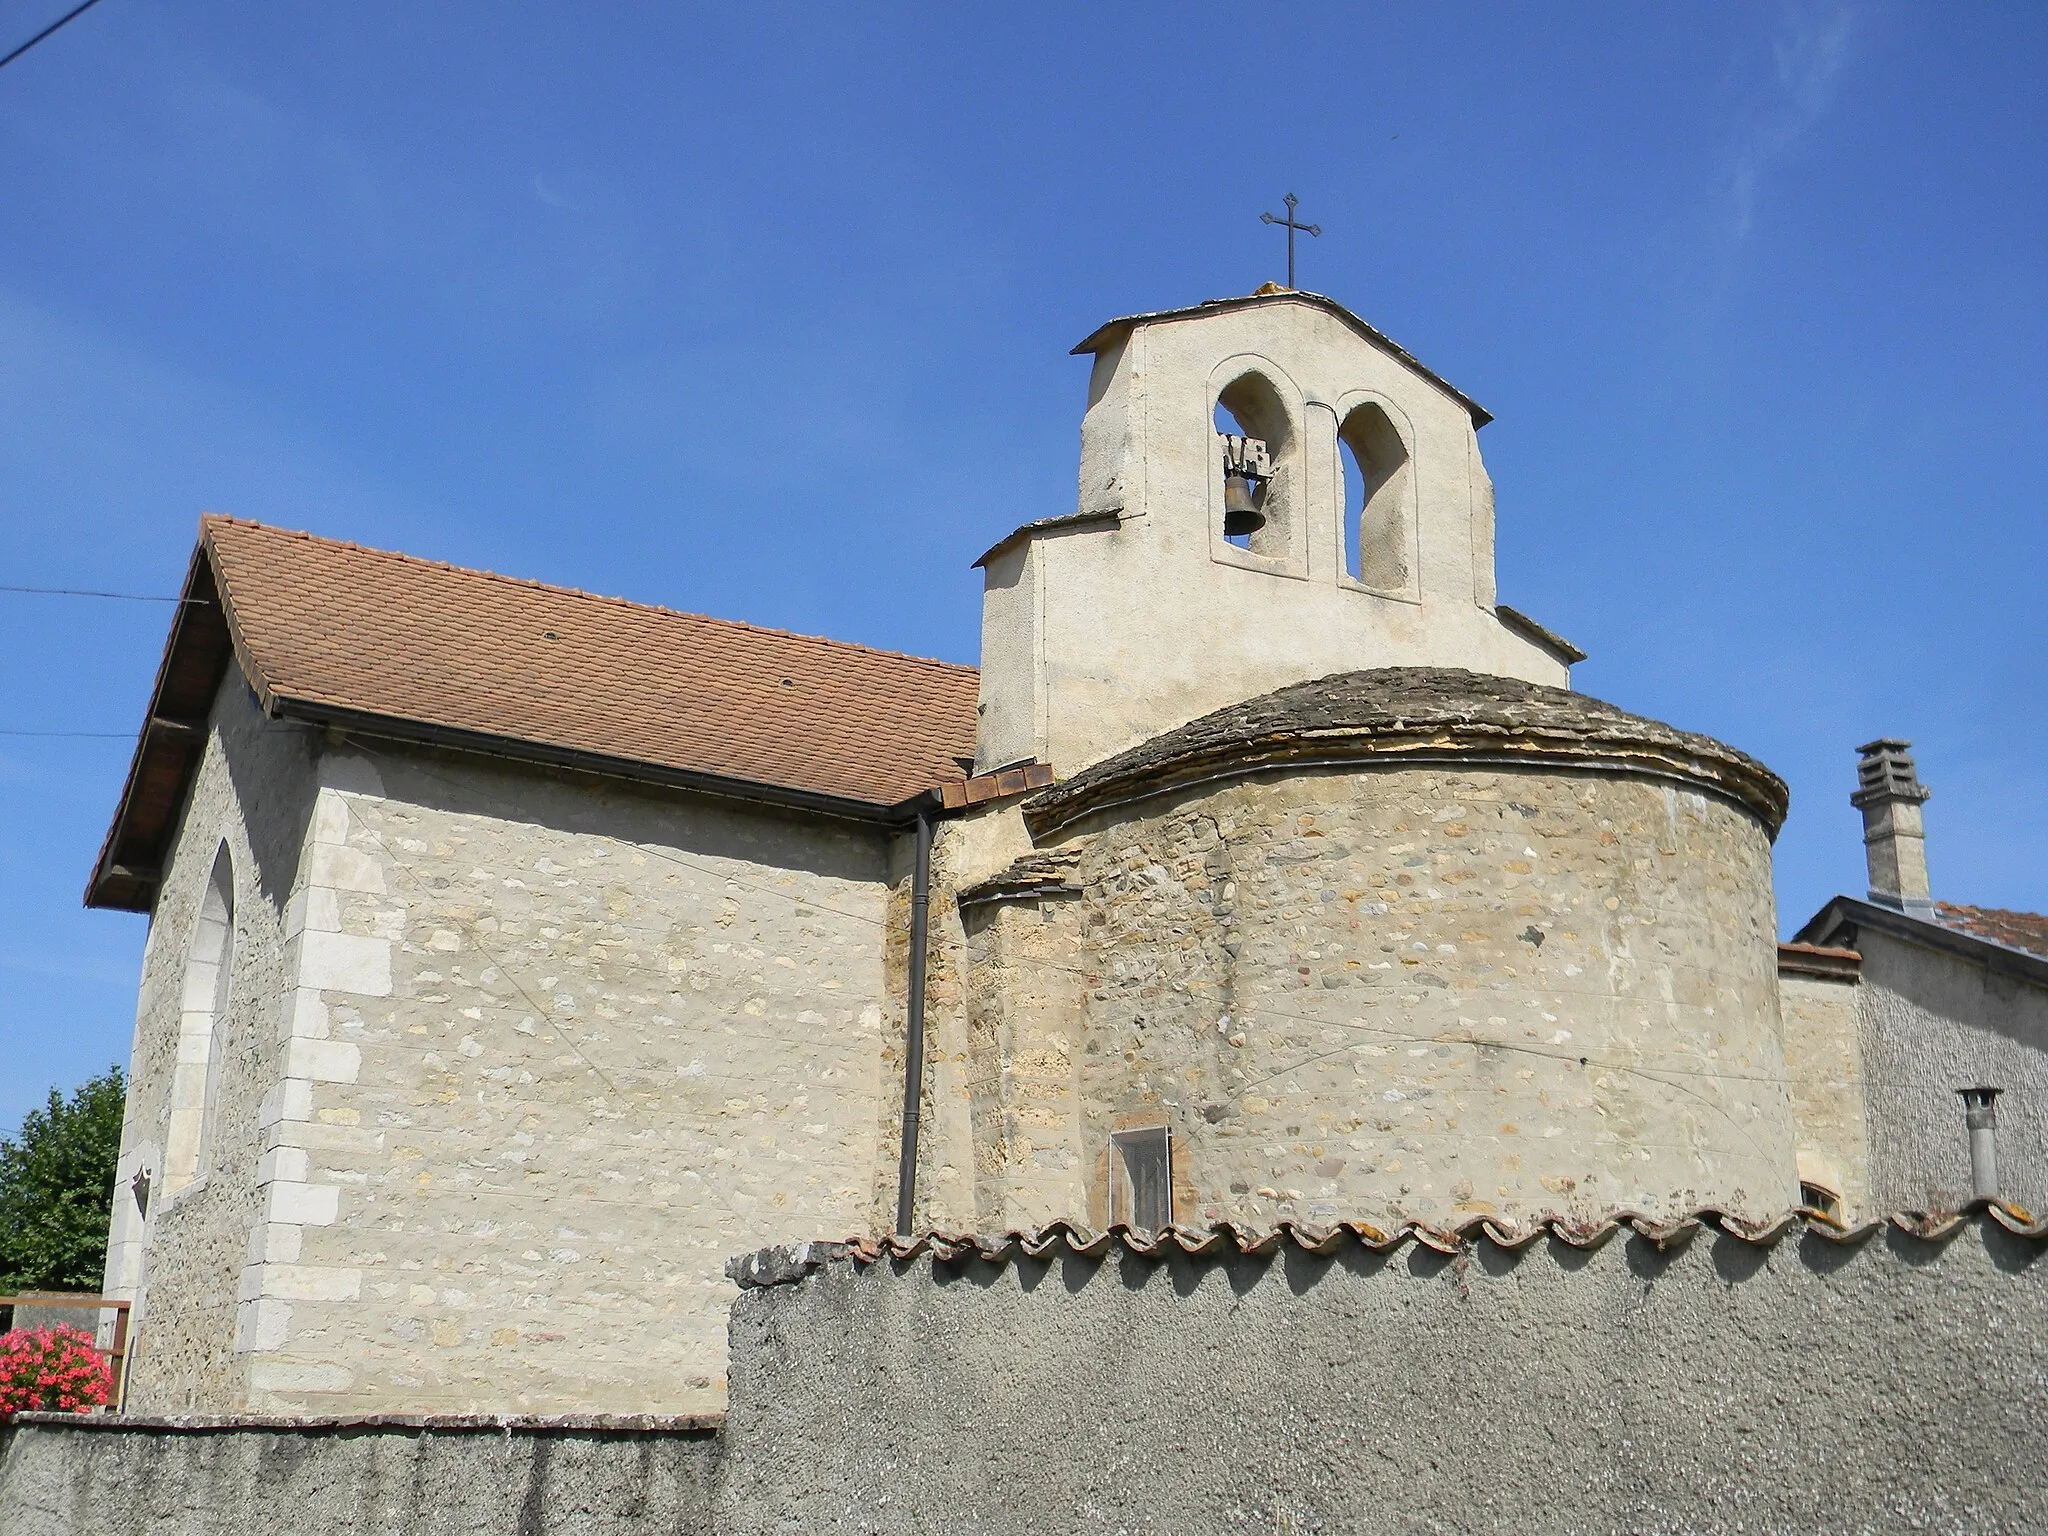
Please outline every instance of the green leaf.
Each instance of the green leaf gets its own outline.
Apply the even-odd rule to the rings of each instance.
[[[68,1100],[54,1087],[44,1108],[27,1114],[15,1139],[0,1141],[0,1295],[22,1290],[77,1290],[97,1292],[102,1284],[115,1174],[119,1155],[125,1093],[121,1068],[114,1067],[75,1090]]]

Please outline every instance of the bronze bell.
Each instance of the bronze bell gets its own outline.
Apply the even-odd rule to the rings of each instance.
[[[1268,520],[1258,506],[1259,496],[1255,491],[1253,479],[1248,474],[1234,470],[1226,474],[1224,486],[1224,510],[1223,531],[1226,537],[1248,537],[1263,528]]]

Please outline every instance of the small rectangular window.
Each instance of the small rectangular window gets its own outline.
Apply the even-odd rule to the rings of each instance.
[[[1801,1206],[1814,1210],[1838,1222],[1842,1221],[1843,1211],[1841,1198],[1832,1191],[1816,1183],[1802,1181],[1799,1186]]]
[[[1173,1222],[1170,1129],[1164,1126],[1118,1131],[1111,1135],[1110,1222],[1156,1233]]]

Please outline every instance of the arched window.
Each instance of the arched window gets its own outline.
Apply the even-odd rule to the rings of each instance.
[[[224,845],[215,860],[193,932],[182,982],[177,1057],[172,1082],[170,1117],[165,1136],[163,1195],[173,1196],[196,1179],[205,1166],[220,1073],[220,1025],[225,1015],[233,960],[234,867]]]
[[[1225,540],[1233,546],[1276,559],[1291,554],[1295,495],[1294,435],[1283,400],[1272,382],[1256,371],[1247,371],[1221,390],[1214,411],[1214,427],[1222,440],[1225,499]]]
[[[1343,469],[1345,568],[1351,578],[1370,588],[1397,592],[1410,586],[1410,455],[1398,430],[1381,405],[1367,401],[1348,412],[1338,430]]]

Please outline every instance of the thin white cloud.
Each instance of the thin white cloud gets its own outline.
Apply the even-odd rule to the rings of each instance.
[[[1747,114],[1737,136],[1726,186],[1734,237],[1743,240],[1753,228],[1760,188],[1768,172],[1832,108],[1856,27],[1856,10],[1847,0],[1797,0],[1786,8],[1772,46],[1773,78],[1763,97]]]

